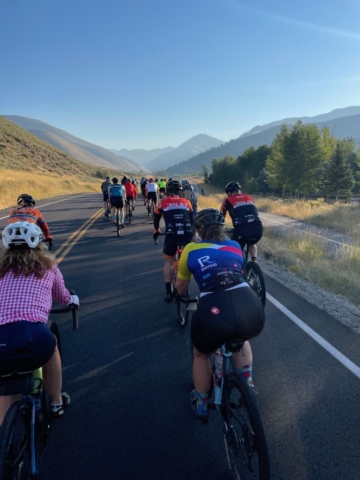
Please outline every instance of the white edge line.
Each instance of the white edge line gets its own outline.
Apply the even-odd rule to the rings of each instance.
[[[323,338],[312,329],[272,296],[267,293],[266,298],[283,313],[314,340],[355,375],[360,379],[360,368]]]
[[[285,223],[275,221],[268,218],[262,214],[260,217],[262,216],[265,220],[284,226],[284,227],[293,229],[309,235],[323,239],[329,242],[331,242],[359,251],[360,249],[344,243],[330,239],[326,237],[309,232],[305,230],[284,224]]]
[[[71,199],[76,198],[82,196],[89,195],[92,193],[87,193],[85,194],[75,195],[67,198],[52,202],[42,205],[36,206],[36,208],[42,208],[42,207],[50,205],[61,202]],[[5,219],[9,217],[9,215],[8,215],[4,217],[0,217],[0,220]],[[94,193],[96,193],[95,191]],[[10,206],[9,208],[11,208]],[[13,208],[15,208],[14,206]]]

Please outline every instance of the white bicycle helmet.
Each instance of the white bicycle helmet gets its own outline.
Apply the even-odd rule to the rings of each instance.
[[[31,248],[35,248],[43,238],[43,235],[41,230],[36,224],[27,222],[18,222],[11,224],[7,225],[3,231],[2,236],[2,240],[4,245],[7,250],[11,245],[16,246],[20,246],[26,244]]]

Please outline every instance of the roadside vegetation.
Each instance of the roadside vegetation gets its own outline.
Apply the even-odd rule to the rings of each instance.
[[[69,194],[100,191],[101,180],[108,176],[122,176],[123,172],[99,167],[82,162],[75,159],[0,116],[0,175],[1,179],[0,202],[0,210],[14,205],[18,196],[23,193],[30,193],[36,200]]]
[[[259,243],[258,248],[259,256],[266,262],[274,265],[287,272],[333,293],[343,296],[360,309],[360,206],[347,204],[326,204],[322,201],[274,200],[267,198],[256,197],[255,201],[259,210],[286,216],[305,221],[311,224],[331,228],[349,235],[351,243],[354,248],[333,244],[329,247],[329,242],[302,232],[287,229],[281,236],[270,228],[265,227],[263,237]],[[204,196],[198,195],[198,209],[210,207],[219,208],[226,193],[215,193]],[[227,225],[232,226],[231,221],[227,215]],[[309,225],[309,233],[313,229]],[[199,184],[200,188],[204,185]]]

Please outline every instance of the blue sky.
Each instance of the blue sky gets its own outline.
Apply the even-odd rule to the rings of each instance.
[[[205,133],[225,141],[235,138],[256,125],[291,116],[311,116],[352,105],[360,105],[360,0],[305,0],[295,2],[287,0],[183,0],[176,2],[169,0],[29,0],[0,0],[0,114],[16,114],[41,120],[88,141],[109,148],[150,148],[176,146],[196,134]]]

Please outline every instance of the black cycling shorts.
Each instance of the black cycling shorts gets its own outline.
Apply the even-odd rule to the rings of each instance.
[[[121,197],[110,197],[110,203],[112,207],[120,208],[120,209],[124,207],[123,198]]]
[[[161,187],[163,188],[160,188],[160,193],[165,193],[166,192],[166,188],[165,187]]]
[[[191,242],[193,237],[193,233],[189,234],[188,234],[176,236],[165,236],[164,244],[163,249],[163,253],[167,256],[171,257],[175,256],[177,251],[178,245],[184,246]]]
[[[262,237],[263,231],[263,227],[261,222],[253,224],[246,224],[240,225],[235,227],[233,234],[232,239],[238,242],[243,249],[246,244],[252,245],[256,244]]]
[[[157,200],[157,196],[156,192],[148,192],[147,197],[148,200],[151,200],[152,199],[156,204]]]
[[[196,349],[200,352],[206,354],[211,354],[228,341],[235,339],[241,339],[245,341],[255,337],[261,332],[264,326],[265,318],[264,308],[258,295],[248,286],[244,286],[231,290],[214,292],[200,297],[196,312],[193,315],[191,327],[191,338]]]
[[[134,196],[132,195],[130,196],[126,196],[126,198],[127,202],[131,201],[134,202]]]
[[[103,192],[103,200],[104,202],[108,201],[109,197],[109,196],[108,192]]]
[[[56,345],[56,338],[44,323],[39,322],[19,321],[17,322],[0,325],[0,375],[7,375],[16,372],[26,372],[35,370],[45,364],[50,360],[54,353]]]

